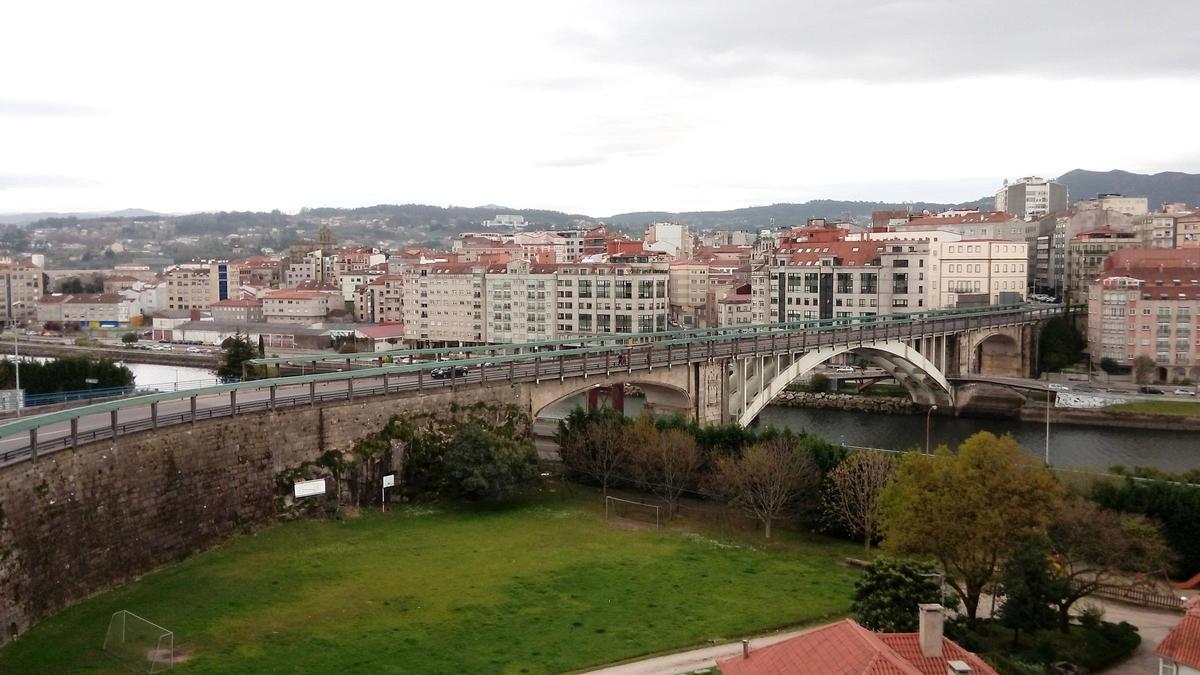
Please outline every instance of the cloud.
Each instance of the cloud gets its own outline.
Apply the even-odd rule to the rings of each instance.
[[[77,117],[93,116],[102,113],[99,109],[88,106],[62,102],[0,98],[0,118]]]
[[[55,175],[21,174],[0,174],[0,191],[17,188],[84,188],[93,187],[102,184],[98,181],[82,177]]]
[[[597,155],[584,155],[580,156],[566,156],[562,157],[548,158],[539,161],[535,164],[540,167],[557,168],[570,168],[595,165],[601,164],[607,161],[605,157]]]
[[[988,3],[969,0],[749,0],[735,3],[697,0],[669,0],[647,4],[639,0],[606,0],[598,29],[560,34],[560,47],[580,50],[591,59],[666,70],[689,79],[778,78],[801,80],[922,81],[976,76],[1025,75],[1057,79],[1200,75],[1200,41],[1188,39],[1180,27],[1200,24],[1200,3],[1183,0],[1146,0],[1132,7],[1126,0],[1090,0],[1086,3],[1015,0]],[[995,92],[1024,101],[1045,96],[1048,92]]]

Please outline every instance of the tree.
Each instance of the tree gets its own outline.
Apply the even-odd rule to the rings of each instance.
[[[812,393],[823,393],[829,390],[831,381],[825,374],[817,373],[810,376],[807,390]]]
[[[656,433],[653,443],[643,445],[638,438],[631,444],[643,483],[667,503],[667,515],[672,518],[675,513],[679,499],[686,487],[694,481],[703,459],[693,436],[684,429],[668,429]]]
[[[530,442],[500,435],[474,423],[458,427],[447,442],[441,458],[440,493],[473,499],[496,499],[511,493],[524,485],[534,482],[539,477],[536,452]]]
[[[918,628],[918,604],[943,603],[940,585],[940,575],[931,564],[901,558],[879,557],[874,560],[856,583],[852,609],[856,620],[865,627],[873,631],[884,632],[915,632]]]
[[[137,333],[131,331],[123,334],[121,339],[124,344],[133,344],[139,341],[139,337]]]
[[[1139,384],[1147,384],[1150,380],[1156,368],[1155,360],[1145,355],[1140,355],[1135,358],[1133,365],[1133,369],[1135,381]]]
[[[1013,645],[1018,647],[1021,627],[1031,631],[1052,626],[1056,617],[1050,605],[1054,598],[1061,595],[1063,582],[1053,579],[1050,573],[1048,552],[1043,542],[1033,539],[1025,542],[1017,548],[1004,566],[1001,584],[1005,600],[998,614],[1001,624],[1013,630]]]
[[[1067,502],[1048,527],[1048,540],[1054,561],[1053,576],[1062,583],[1061,592],[1055,600],[1059,615],[1059,626],[1064,632],[1068,629],[1071,608],[1079,600],[1090,595],[1120,572],[1147,572],[1166,568],[1170,559],[1170,552],[1158,526],[1143,516],[1136,514],[1120,514],[1083,498],[1075,498]]]
[[[265,358],[265,348],[264,339],[261,333],[258,337],[258,348],[257,346],[258,354],[258,358]]]
[[[1010,435],[1000,437],[982,431],[963,441],[955,455],[943,446],[932,456],[910,453],[900,461],[895,478],[882,494],[882,530],[886,547],[894,551],[932,555],[948,573],[947,582],[961,599],[971,623],[976,619],[980,595],[1017,543],[1042,532],[1061,502],[1064,490],[1051,473],[1026,454]]]
[[[561,423],[558,436],[560,447],[560,456],[569,469],[601,483],[603,497],[607,498],[608,488],[620,469],[626,466],[630,454],[627,433],[628,422],[621,412],[605,408],[594,413],[585,413],[580,411]]]
[[[235,335],[225,339],[221,345],[221,361],[215,372],[218,377],[224,380],[237,380],[243,378],[243,366],[250,360],[256,357],[256,350],[250,341],[249,336],[235,333]]]
[[[1060,371],[1080,361],[1085,344],[1083,337],[1070,316],[1057,316],[1043,323],[1039,339],[1040,370],[1044,372]]]
[[[84,289],[83,282],[77,277],[71,277],[59,281],[58,286],[58,292],[68,294],[79,294],[84,293]]]
[[[767,540],[771,537],[772,523],[790,507],[802,493],[813,489],[819,478],[819,469],[808,452],[789,438],[780,437],[751,445],[739,456],[725,456],[717,460],[713,477],[716,487],[727,496],[730,503],[746,510],[762,523]]]
[[[848,530],[863,537],[865,552],[869,554],[872,541],[876,536],[880,509],[879,498],[884,488],[894,475],[895,465],[891,457],[878,452],[858,451],[851,455],[835,467],[828,475],[822,502],[826,515]]]
[[[1099,366],[1103,372],[1109,375],[1117,374],[1120,370],[1120,366],[1116,360],[1111,357],[1105,357],[1100,360]]]

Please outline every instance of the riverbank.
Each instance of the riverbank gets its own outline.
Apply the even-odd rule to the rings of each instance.
[[[1101,410],[1050,408],[1050,420],[1052,424],[1062,424],[1148,430],[1177,431],[1200,431],[1200,417],[1192,417],[1162,414],[1123,412],[1113,412]],[[1020,408],[1019,419],[1026,422],[1044,422],[1046,418],[1046,408],[1041,405],[1031,405]]]

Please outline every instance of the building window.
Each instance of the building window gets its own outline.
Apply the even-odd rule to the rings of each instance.
[[[853,275],[850,273],[839,273],[836,275],[837,289],[837,293],[842,294],[849,294],[853,293]]]
[[[893,273],[893,293],[900,294],[904,294],[908,293],[908,277],[907,273]],[[902,305],[897,305],[893,304],[893,306],[900,306]]]
[[[616,293],[615,297],[618,299],[632,299],[632,281],[628,280],[618,280],[616,283]]]

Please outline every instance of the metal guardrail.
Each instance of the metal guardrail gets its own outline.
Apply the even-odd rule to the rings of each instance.
[[[858,341],[902,339],[1043,320],[1061,313],[1062,306],[1021,306],[1013,308],[950,312],[916,318],[908,315],[801,330],[790,329],[763,331],[743,327],[739,332],[718,333],[630,345],[617,345],[405,364],[231,383],[177,392],[165,392],[104,402],[11,421],[0,426],[0,441],[21,433],[29,433],[29,445],[0,451],[0,464],[32,458],[40,454],[137,431],[216,417],[402,391],[451,388],[464,384],[526,380],[639,370],[727,357],[734,358],[793,352]],[[38,439],[39,429],[69,422],[70,434],[52,439]],[[158,404],[191,399],[190,410],[159,415]],[[79,429],[79,419],[108,414],[111,422],[99,428]],[[150,419],[119,420],[120,411],[149,408]],[[228,394],[229,405],[198,407],[197,399]],[[279,397],[278,388],[308,385],[308,394]],[[238,393],[269,392],[267,399],[238,402]],[[450,375],[443,379],[432,379],[430,370],[445,367]],[[317,391],[318,386],[338,382],[346,384],[345,389]],[[471,375],[457,375],[458,367],[476,368]],[[363,387],[354,382],[368,379],[383,380]]]

